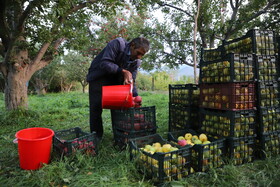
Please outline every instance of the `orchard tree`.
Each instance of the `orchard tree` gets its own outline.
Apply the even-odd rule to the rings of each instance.
[[[161,9],[164,14],[164,22],[155,24],[150,32],[151,35],[158,45],[157,50],[152,50],[149,55],[150,59],[150,62],[153,62],[155,66],[160,67],[163,63],[167,64],[171,67],[177,67],[181,64],[185,64],[190,66],[194,66],[193,56],[194,50],[198,51],[202,48],[212,48],[217,46],[221,41],[241,36],[248,30],[252,28],[259,28],[279,30],[279,0],[253,0],[249,1],[241,0],[200,0],[199,9],[198,8],[199,1],[195,0],[193,1],[177,0],[173,1],[165,0],[158,0],[153,8],[156,9]],[[193,41],[195,17],[198,12],[197,23],[197,47],[194,49]],[[201,53],[197,53],[198,58]]]
[[[66,71],[66,75],[71,82],[74,81],[78,82],[81,84],[83,91],[84,94],[85,92],[85,88],[88,84],[88,82],[86,80],[86,74],[87,76],[89,66],[92,59],[88,57],[82,55],[74,51],[70,51],[67,55],[62,58],[62,62],[65,70]]]
[[[90,56],[93,58],[98,54],[99,54],[109,41],[119,37],[122,37],[128,41],[132,39],[141,35],[147,37],[146,27],[145,23],[148,18],[148,13],[144,11],[140,11],[136,12],[134,8],[128,5],[120,8],[116,10],[116,15],[109,15],[105,17],[99,18],[101,17],[94,17],[90,22],[89,27],[91,28],[90,33],[90,42],[88,46],[85,46],[85,49],[83,53],[86,56]]]
[[[5,106],[7,110],[11,110],[19,108],[27,109],[28,105],[27,87],[27,83],[35,72],[50,64],[53,59],[60,51],[62,43],[65,48],[70,47],[74,49],[78,49],[85,45],[88,41],[88,31],[87,27],[89,18],[93,15],[100,15],[113,14],[115,8],[122,3],[116,0],[87,0],[83,1],[77,0],[61,0],[57,1],[43,0],[35,0],[31,1],[25,0],[1,0],[0,3],[0,53],[4,60],[0,62],[0,69],[5,81]]]
[[[44,95],[47,93],[48,89],[55,78],[60,66],[60,62],[58,57],[56,57],[49,65],[35,72],[31,78],[29,82],[29,90],[30,88],[30,87],[34,87],[35,90],[38,95]]]

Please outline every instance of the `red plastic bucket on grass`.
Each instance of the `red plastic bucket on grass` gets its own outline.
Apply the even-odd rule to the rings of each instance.
[[[102,108],[105,109],[124,109],[133,107],[132,85],[132,84],[129,85],[121,85],[107,86],[103,86],[102,89]]]
[[[54,131],[47,128],[35,127],[33,128],[29,128],[18,131],[15,136],[16,136],[18,143],[18,147],[20,166],[22,169],[29,170],[35,170],[40,168],[43,164],[44,163],[48,164],[50,159],[50,155],[52,146],[52,139],[54,135]]]

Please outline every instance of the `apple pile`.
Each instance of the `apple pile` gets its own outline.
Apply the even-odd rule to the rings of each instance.
[[[183,146],[190,145],[192,146],[196,144],[207,144],[211,143],[208,139],[206,134],[203,133],[198,136],[196,135],[192,135],[191,133],[187,133],[183,136],[179,136],[177,139],[177,144],[183,147]]]
[[[187,176],[195,171],[189,166],[189,162],[185,156],[182,156],[182,151],[177,151],[180,149],[168,143],[161,144],[160,142],[156,142],[152,144],[147,144],[143,147],[140,148],[141,151],[133,150],[132,153],[134,154],[138,154],[138,158],[137,162],[142,166],[151,174],[158,174],[160,173],[159,168],[163,168],[164,172],[166,175],[165,179],[169,180],[170,181],[173,179],[177,180]],[[153,155],[158,153],[166,154],[163,156],[165,157],[155,157],[148,155],[150,154]],[[160,158],[164,158],[163,162],[159,162]],[[159,167],[159,164],[163,164],[163,167]],[[145,154],[145,153],[149,153],[149,154]]]
[[[207,135],[203,133],[197,135],[189,133],[187,133],[183,136],[179,136],[177,139],[178,141],[178,145],[183,146],[189,145],[193,146],[197,145],[201,145],[202,147],[195,149],[192,150],[192,162],[195,166],[195,170],[202,171],[206,171],[211,168],[215,168],[220,167],[222,166],[224,162],[222,160],[222,152],[221,148],[223,147],[218,147],[218,143],[213,142],[209,141]],[[199,155],[202,154],[202,156]]]

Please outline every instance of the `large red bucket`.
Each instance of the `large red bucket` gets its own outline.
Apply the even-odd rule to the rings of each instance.
[[[44,163],[48,164],[50,159],[50,155],[52,146],[52,139],[54,135],[54,131],[47,128],[35,127],[33,128],[29,128],[18,131],[15,136],[16,136],[18,143],[18,147],[20,166],[22,169],[29,170],[35,170],[40,168],[43,164]]]
[[[107,86],[103,86],[102,89],[102,108],[105,109],[124,109],[133,107],[132,84],[128,85],[121,85]]]

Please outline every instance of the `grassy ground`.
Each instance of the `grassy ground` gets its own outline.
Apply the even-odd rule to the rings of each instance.
[[[99,147],[99,154],[95,157],[80,154],[70,157],[61,157],[53,152],[51,156],[51,163],[36,171],[28,171],[20,169],[17,149],[17,145],[12,142],[15,137],[15,133],[22,129],[30,127],[45,127],[57,130],[72,128],[77,126],[88,132],[89,128],[88,119],[89,121],[88,95],[80,93],[69,93],[65,94],[48,94],[45,96],[29,96],[29,112],[20,111],[11,113],[4,112],[4,96],[0,94],[0,144],[1,148],[0,153],[0,186],[29,186],[103,186],[153,186],[152,182],[144,178],[135,168],[129,157],[129,150],[121,151],[113,146],[113,136],[110,115],[108,110],[104,110],[103,117],[105,129],[104,138]],[[259,160],[249,164],[245,164],[241,166],[226,165],[224,168],[211,170],[206,173],[196,173],[180,181],[176,181],[166,184],[166,186],[279,186],[280,182],[280,157],[270,158],[263,161]],[[168,95],[165,93],[157,93],[141,92],[144,102],[144,106],[156,106],[156,113],[158,129],[159,134],[166,138],[168,127]]]

